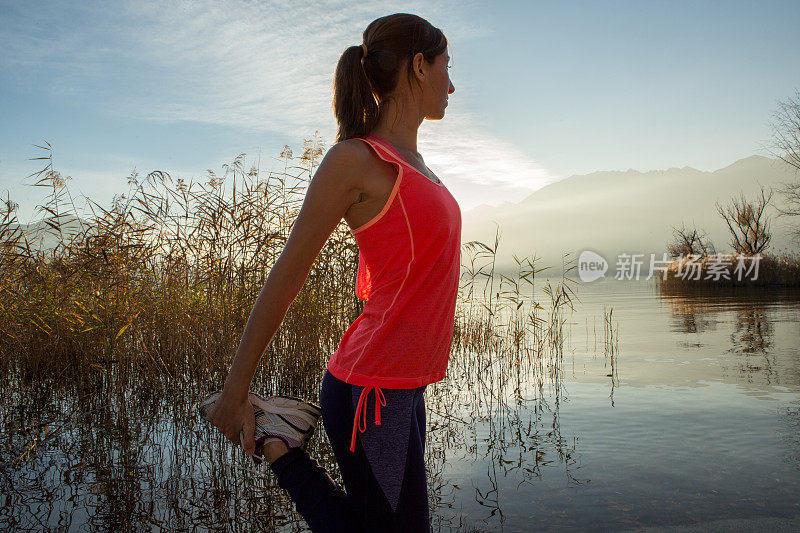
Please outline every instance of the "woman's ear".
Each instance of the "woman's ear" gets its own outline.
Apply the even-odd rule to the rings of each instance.
[[[426,74],[426,69],[424,68],[428,65],[424,65],[425,61],[423,54],[419,51],[412,59],[412,65],[413,71],[415,75],[420,81],[424,81]]]

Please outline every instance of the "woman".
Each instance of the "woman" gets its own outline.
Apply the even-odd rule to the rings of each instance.
[[[337,143],[329,149],[309,185],[303,205],[282,254],[273,267],[252,312],[222,392],[216,398],[208,417],[233,443],[241,443],[247,453],[266,458],[279,482],[295,501],[298,511],[314,531],[429,531],[429,511],[424,459],[425,420],[424,387],[445,377],[451,344],[460,266],[461,214],[454,198],[416,152],[418,127],[424,119],[443,119],[448,98],[455,90],[449,79],[447,41],[442,31],[416,15],[398,13],[376,19],[364,31],[362,44],[346,48],[336,68],[333,107],[339,125]],[[303,284],[317,254],[343,217],[360,247],[356,293],[366,301],[363,312],[348,329],[329,362],[320,393],[322,419],[342,474],[346,494],[304,450],[320,413],[315,406],[289,397],[260,398],[248,392],[257,364]],[[374,424],[369,424],[367,414],[375,412]]]

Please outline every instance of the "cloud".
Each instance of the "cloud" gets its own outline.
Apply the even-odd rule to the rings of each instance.
[[[103,96],[93,102],[110,112],[158,121],[194,121],[256,130],[303,131],[333,121],[331,109],[331,83],[336,63],[344,48],[361,42],[361,32],[371,20],[390,11],[386,2],[325,2],[303,3],[254,2],[237,0],[225,2],[147,2],[115,3],[83,2],[67,5],[12,7],[10,21],[0,35],[0,42],[6,51],[0,57],[2,65],[21,70],[22,83],[45,85],[56,96]],[[445,2],[421,9],[430,19],[445,18],[456,2]]]
[[[459,112],[458,108],[463,107],[454,94],[444,120],[426,123],[420,128],[420,151],[430,155],[425,161],[435,172],[440,169],[446,182],[448,177],[464,188],[475,188],[483,191],[482,203],[486,201],[487,185],[491,186],[493,200],[500,201],[511,198],[520,201],[519,193],[529,193],[559,179],[510,143],[485,133],[485,127],[474,115]]]
[[[331,107],[333,74],[340,54],[349,46],[361,43],[361,31],[372,19],[395,10],[389,2],[258,2],[240,0],[223,2],[195,1],[110,3],[94,2],[29,6],[20,2],[7,8],[8,19],[0,33],[0,64],[5,72],[0,82],[14,84],[16,89],[46,90],[55,100],[90,106],[107,114],[163,122],[183,122],[219,125],[242,131],[269,132],[300,138],[318,129],[330,140],[335,136],[336,126]],[[421,128],[420,144],[430,166],[438,166],[446,183],[456,182],[467,197],[489,187],[498,201],[534,190],[554,179],[547,171],[506,143],[481,132],[480,124],[456,94],[449,107],[446,121]],[[452,43],[478,38],[492,33],[466,18],[465,2],[450,1],[405,4],[406,11],[419,14],[445,30]]]

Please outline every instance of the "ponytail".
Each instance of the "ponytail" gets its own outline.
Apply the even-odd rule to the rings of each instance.
[[[338,125],[337,142],[354,137],[366,137],[378,121],[379,107],[366,74],[365,67],[364,46],[357,45],[348,47],[342,55],[337,65],[335,76],[335,87],[333,99],[334,112]]]

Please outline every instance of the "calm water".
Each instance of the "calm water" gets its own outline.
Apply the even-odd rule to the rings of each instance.
[[[524,407],[514,413],[522,418],[506,431],[490,429],[503,423],[497,418],[477,424],[469,447],[447,449],[441,475],[448,487],[447,505],[437,511],[443,523],[463,522],[485,530],[523,531],[573,528],[602,530],[697,524],[721,528],[731,519],[751,519],[743,525],[761,530],[779,526],[800,531],[800,296],[782,291],[744,295],[705,295],[660,297],[656,288],[644,282],[606,280],[581,286],[578,294],[582,301],[569,318],[569,348],[565,348],[557,405],[536,412]],[[603,356],[602,324],[603,309],[613,307],[612,318],[619,332],[615,369],[611,371],[610,357]],[[538,453],[547,463],[532,469]],[[778,517],[790,520],[767,521],[764,517]],[[525,397],[537,396],[526,389]]]
[[[721,528],[733,520],[755,529],[800,530],[800,297],[784,291],[743,295],[662,296],[647,282],[604,280],[579,287],[575,312],[567,314],[562,347],[547,346],[543,359],[528,361],[524,355],[462,353],[452,360],[447,380],[428,387],[428,462],[434,531],[637,530],[686,525]],[[0,449],[2,496],[0,527],[27,530],[132,530],[167,529],[304,531],[304,526],[267,468],[253,469],[239,451],[200,423],[190,408],[209,384],[179,391],[172,384],[143,379],[123,389],[101,377],[71,394],[59,384],[6,385],[2,393]],[[328,445],[320,431],[311,451],[337,477]],[[604,334],[604,313],[611,308],[616,341],[610,346]],[[299,392],[315,400],[313,387]]]

